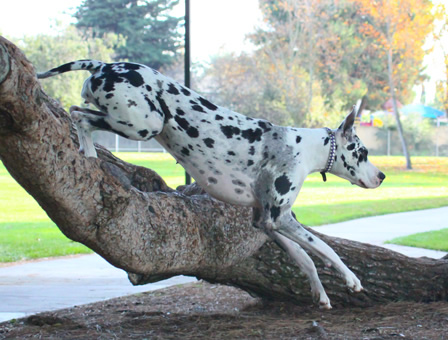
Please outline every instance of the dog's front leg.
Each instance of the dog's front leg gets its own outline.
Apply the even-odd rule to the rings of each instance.
[[[340,274],[344,280],[348,288],[356,292],[360,292],[363,288],[360,281],[356,276],[342,261],[332,248],[320,239],[303,228],[299,222],[290,215],[285,215],[278,219],[280,220],[276,223],[278,226],[276,231],[292,241],[296,242],[303,248],[309,251],[322,259],[326,265],[334,267]]]
[[[318,301],[320,308],[327,309],[332,309],[330,301],[320,280],[315,266],[312,260],[309,256],[299,245],[280,234],[274,231],[268,235],[276,241],[279,245],[294,261],[298,266],[303,273],[307,276],[310,283],[312,294],[315,301]]]

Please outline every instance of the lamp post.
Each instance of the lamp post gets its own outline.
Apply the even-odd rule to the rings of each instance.
[[[185,0],[185,38],[184,73],[184,85],[189,89],[191,85],[190,70],[190,0]],[[185,181],[186,185],[191,184],[191,177],[185,170]]]

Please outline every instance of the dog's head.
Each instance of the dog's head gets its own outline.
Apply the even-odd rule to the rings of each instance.
[[[355,106],[335,132],[336,146],[336,152],[335,161],[331,173],[348,180],[353,184],[357,185],[363,188],[376,188],[384,181],[385,175],[374,166],[368,159],[368,151],[356,134],[354,128],[354,123],[357,111]]]

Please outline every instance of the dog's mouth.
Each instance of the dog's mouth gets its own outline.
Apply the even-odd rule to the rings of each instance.
[[[362,180],[358,180],[358,182],[357,183],[351,182],[352,185],[357,185],[362,188],[367,189],[368,187]]]
[[[368,188],[366,184],[361,180],[359,180],[359,186],[366,189]]]

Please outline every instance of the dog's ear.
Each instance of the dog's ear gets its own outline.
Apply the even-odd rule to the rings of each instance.
[[[356,106],[353,106],[352,110],[351,111],[346,117],[339,127],[338,130],[342,131],[342,134],[349,140],[353,133],[353,128],[355,120],[357,113]]]

